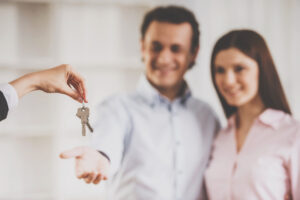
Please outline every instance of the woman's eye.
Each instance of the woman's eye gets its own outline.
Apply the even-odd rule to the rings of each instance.
[[[244,70],[244,67],[240,66],[236,66],[235,68],[235,72],[240,72]]]
[[[224,68],[220,67],[217,67],[216,69],[216,73],[221,74],[225,72]]]

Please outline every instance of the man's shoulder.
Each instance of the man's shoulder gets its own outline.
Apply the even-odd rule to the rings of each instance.
[[[189,106],[196,114],[206,118],[213,118],[218,121],[218,117],[215,111],[210,104],[203,100],[196,98],[192,97]]]
[[[136,92],[123,92],[125,93],[120,93],[111,95],[105,98],[97,104],[100,106],[106,105],[107,106],[125,106],[127,107],[131,105],[129,104],[133,104],[136,103],[139,99],[139,97]]]
[[[203,100],[193,97],[194,98],[191,98],[190,102],[190,106],[191,106],[198,111],[201,110],[205,110],[209,112],[214,112],[214,111],[210,105],[210,104]]]

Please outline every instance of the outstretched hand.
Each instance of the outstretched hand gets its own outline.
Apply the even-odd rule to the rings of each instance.
[[[97,184],[102,180],[107,180],[110,163],[107,158],[102,155],[96,150],[92,148],[88,147],[76,147],[72,149],[65,151],[60,154],[60,158],[64,159],[75,158],[75,169],[77,178],[82,179],[84,179],[86,183],[92,183]]]

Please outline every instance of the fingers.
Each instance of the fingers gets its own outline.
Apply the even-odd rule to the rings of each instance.
[[[90,173],[90,175],[85,178],[84,177],[85,182],[89,184],[94,181],[97,177],[97,176],[101,174],[94,173]]]
[[[87,102],[86,93],[86,88],[84,78],[69,65],[67,64],[63,64],[59,66],[54,68],[53,68],[47,71],[53,72],[52,75],[54,77],[50,85],[51,85],[53,91],[56,92],[64,94],[69,96],[75,100],[81,103],[83,101]],[[47,89],[49,90],[48,92],[52,91]]]
[[[62,87],[60,92],[69,96],[75,100],[81,103],[82,103],[83,99],[83,98],[80,94],[80,93],[72,89],[71,87],[67,86],[63,89]],[[71,85],[73,85],[72,83]]]
[[[100,174],[93,180],[93,184],[97,184],[101,181],[102,177]]]
[[[76,177],[79,179],[84,179],[85,182],[89,184],[91,183],[96,184],[97,184],[102,180],[108,180],[103,178],[104,177],[101,173],[97,172],[91,172],[89,173],[83,173],[80,175]]]
[[[79,179],[83,179],[82,178],[84,179],[90,176],[90,173],[88,172],[81,172],[83,173],[78,172],[77,175],[78,180]]]
[[[76,158],[81,156],[83,154],[83,150],[82,147],[76,147],[70,150],[65,151],[60,154],[60,158],[65,159],[76,157]]]
[[[67,69],[69,70],[68,75],[68,81],[67,79],[68,84],[72,85],[75,89],[77,93],[81,96],[86,103],[87,103],[86,94],[86,87],[84,79],[82,76],[70,67]]]

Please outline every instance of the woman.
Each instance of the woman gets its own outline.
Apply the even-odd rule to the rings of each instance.
[[[214,48],[211,60],[211,71],[212,79],[228,121],[227,127],[220,131],[215,141],[211,161],[205,174],[205,179],[208,196],[210,200],[220,200],[231,199],[242,200],[251,199],[275,200],[292,199],[296,200],[300,199],[300,127],[298,122],[293,118],[271,56],[267,46],[263,38],[255,32],[250,30],[234,30],[221,37],[217,42]]]

